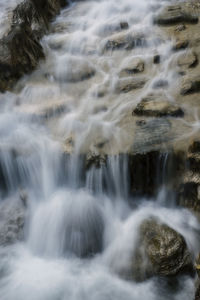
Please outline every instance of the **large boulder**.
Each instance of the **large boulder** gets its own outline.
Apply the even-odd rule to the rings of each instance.
[[[169,278],[173,278],[173,276],[185,274],[193,274],[193,265],[191,256],[184,238],[183,236],[167,225],[159,222],[159,220],[153,219],[146,220],[141,224],[139,237],[138,246],[133,256],[132,265],[132,274],[133,278],[139,279],[143,279],[147,278],[151,276],[160,276]]]

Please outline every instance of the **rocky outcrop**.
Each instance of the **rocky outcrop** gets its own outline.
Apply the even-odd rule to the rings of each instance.
[[[37,67],[39,60],[44,58],[44,53],[39,41],[43,35],[47,32],[49,23],[59,12],[61,7],[65,2],[61,0],[25,0],[19,4],[13,12],[13,14],[10,31],[0,41],[0,92],[4,92],[6,90],[11,88],[21,76],[32,71]]]
[[[191,274],[194,272],[192,260],[191,256],[183,236],[167,225],[159,222],[159,220],[154,219],[150,219],[143,222],[140,227],[140,234],[137,248],[133,256],[132,273],[133,279],[136,275],[136,279],[140,279],[147,278],[151,276],[160,276],[169,278],[173,278],[175,276],[185,274]]]

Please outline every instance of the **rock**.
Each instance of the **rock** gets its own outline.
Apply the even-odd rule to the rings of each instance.
[[[54,76],[58,80],[66,82],[77,82],[85,80],[90,78],[94,76],[96,72],[95,68],[94,68],[90,62],[81,58],[72,57],[65,60],[66,59],[62,60],[58,63],[57,71]]]
[[[189,147],[185,159],[185,169],[183,173],[182,174],[182,182],[179,187],[178,189],[178,193],[177,200],[178,204],[184,207],[191,209],[193,212],[198,213],[200,212],[200,141],[196,140],[192,142],[192,143]]]
[[[1,203],[0,218],[0,245],[3,246],[9,245],[14,243],[23,239],[23,235],[24,235],[23,229],[25,221],[27,199],[27,197],[25,201],[24,196],[19,197],[23,197],[23,201],[22,199],[20,199],[16,201],[12,201],[6,200],[7,201]],[[26,205],[24,204],[26,201]]]
[[[200,76],[197,76],[193,77],[189,77],[183,78],[182,84],[180,92],[181,95],[185,95],[195,93],[200,91]]]
[[[108,50],[114,50],[123,49],[130,50],[136,47],[141,47],[146,46],[146,42],[145,37],[143,34],[136,34],[134,35],[130,33],[122,32],[114,35],[106,41],[104,49],[105,51]]]
[[[147,79],[143,77],[131,78],[133,77],[127,77],[129,78],[120,79],[117,84],[116,87],[116,92],[118,93],[122,93],[120,92],[126,93],[136,89],[144,88],[143,87],[147,81]]]
[[[175,43],[172,48],[173,51],[177,51],[182,50],[187,48],[189,44],[189,41],[184,39],[178,39]]]
[[[131,155],[131,153],[128,157],[129,175],[130,186],[130,190],[131,196],[142,196],[149,197],[155,195],[157,191],[157,186],[158,184],[157,179],[157,175],[159,160],[159,155],[160,155],[159,151],[155,151],[154,150],[144,153],[138,153]],[[145,150],[147,148],[143,147],[142,146],[142,150]]]
[[[119,75],[123,77],[123,76],[127,76],[131,74],[140,73],[144,71],[144,63],[142,59],[135,57],[131,59],[127,60],[123,66],[122,70],[121,70]]]
[[[159,64],[161,59],[160,55],[159,54],[155,54],[153,58],[153,63],[155,64]]]
[[[134,110],[133,113],[140,116],[157,117],[164,117],[168,116],[175,117],[181,117],[185,114],[184,113],[181,108],[176,105],[177,104],[170,103],[167,99],[163,99],[163,95],[159,95],[150,94],[140,102]]]
[[[195,267],[198,277],[196,284],[195,300],[199,300],[200,298],[200,255],[199,255],[195,265]]]
[[[157,80],[153,85],[153,88],[156,89],[164,88],[168,87],[168,81],[166,80],[161,79]]]
[[[173,6],[169,6],[162,12],[158,15],[154,17],[154,24],[161,25],[172,25],[184,23],[190,24],[194,24],[198,23],[198,16],[195,15],[186,10],[186,8],[183,3],[183,5]]]
[[[152,218],[143,222],[140,227],[140,234],[136,257],[137,259],[141,257],[145,260],[146,258],[146,267],[143,263],[143,270],[137,266],[137,272],[139,271],[139,277],[146,275],[147,277],[152,276],[162,276],[170,278],[176,275],[191,274],[194,272],[192,259],[183,236],[167,225],[159,222],[160,221]],[[133,268],[132,272],[135,273],[133,263]]]
[[[134,153],[148,153],[152,151],[155,151],[159,149],[161,151],[163,143],[164,144],[165,144],[174,138],[173,133],[172,131],[171,133],[171,124],[168,119],[164,118],[155,118],[153,119],[147,120],[140,122],[136,131],[136,134],[134,138],[133,149]]]
[[[176,25],[175,32],[180,32],[185,30],[186,28],[187,27],[183,24],[181,24],[177,26]]]
[[[106,156],[102,154],[98,154],[94,152],[89,152],[86,156],[86,162],[85,160],[86,168],[86,169],[90,169],[93,165],[96,168],[100,168],[101,166],[106,164],[107,157]],[[100,148],[102,147],[97,147]]]
[[[199,300],[200,298],[200,279],[198,282],[198,286],[195,293],[195,300]]]
[[[179,55],[178,60],[177,62],[178,66],[183,67],[191,68],[196,66],[198,62],[197,56],[196,53],[195,53],[191,51],[188,51]]]
[[[41,38],[47,31],[50,20],[58,14],[61,6],[61,2],[56,0],[25,0],[19,4],[13,12],[12,25],[7,35],[0,40],[0,91],[3,92],[8,89],[11,89],[18,79],[25,74],[31,72],[37,67],[39,60],[44,58],[44,54],[43,49],[39,42]]]

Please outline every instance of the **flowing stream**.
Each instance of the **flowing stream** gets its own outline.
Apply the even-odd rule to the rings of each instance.
[[[1,95],[0,110],[0,150],[1,221],[8,239],[15,239],[15,222],[21,223],[25,209],[24,239],[9,246],[0,246],[0,300],[136,300],[140,298],[144,300],[186,300],[191,299],[194,292],[194,279],[188,276],[181,277],[179,287],[172,291],[162,279],[154,278],[141,282],[125,279],[119,275],[121,269],[128,265],[138,237],[138,229],[143,220],[155,216],[183,235],[191,252],[195,258],[199,249],[197,238],[199,223],[188,210],[177,208],[166,191],[164,185],[167,156],[162,158],[162,187],[156,199],[130,198],[129,193],[127,170],[127,156],[117,155],[129,151],[132,130],[127,115],[146,92],[151,90],[156,80],[164,78],[169,81],[168,99],[172,102],[170,92],[173,88],[173,70],[170,66],[171,41],[163,41],[162,33],[152,23],[152,14],[173,1],[143,0],[94,0],[88,1],[73,2],[68,8],[64,9],[53,23],[50,34],[42,39],[46,54],[46,60],[41,62],[37,70],[20,81],[14,93],[8,92]],[[148,78],[143,88],[129,93],[118,93],[119,73],[134,58],[144,60],[147,67],[144,75]],[[112,51],[108,42],[111,36],[119,37],[125,32],[132,33],[136,36],[134,49]],[[102,163],[99,168],[91,167],[84,178],[83,154],[89,152],[96,153],[102,152],[109,155],[106,168]],[[161,52],[165,59],[159,68],[148,69],[154,55]],[[96,254],[90,257],[85,257],[91,249]],[[4,222],[4,211],[7,217],[14,222]]]

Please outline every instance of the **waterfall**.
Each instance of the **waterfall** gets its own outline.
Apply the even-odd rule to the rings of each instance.
[[[0,240],[4,240],[0,248],[0,300],[101,300],[116,299],[137,300],[141,298],[145,300],[185,300],[194,296],[194,286],[195,278],[189,274],[178,276],[174,282],[175,287],[167,280],[161,276],[148,276],[143,280],[130,276],[130,266],[137,267],[145,262],[133,262],[133,252],[137,251],[141,225],[147,220],[156,220],[160,224],[165,224],[182,236],[194,262],[199,250],[199,223],[193,214],[185,209],[177,206],[169,178],[172,174],[172,163],[170,159],[170,151],[165,147],[159,153],[157,145],[165,141],[170,125],[167,119],[150,120],[148,124],[131,114],[142,98],[151,93],[156,85],[168,83],[169,87],[164,93],[169,102],[174,104],[173,92],[175,76],[175,72],[172,66],[172,42],[164,38],[161,31],[153,24],[153,16],[174,1],[144,0],[86,0],[84,1],[72,1],[51,24],[48,34],[44,36],[41,42],[45,52],[45,58],[34,72],[23,77],[17,84],[13,91],[1,94],[0,109]],[[17,2],[11,1],[6,4],[0,0],[0,8],[4,16]],[[158,68],[154,65],[156,55],[161,56],[162,62]],[[130,159],[137,160],[137,168],[131,167]],[[136,82],[130,84],[130,78],[134,74]],[[145,152],[152,153],[149,159],[144,158]],[[178,138],[175,132],[168,140]],[[182,120],[177,119],[179,126],[183,126]],[[2,24],[2,32],[7,30]],[[149,165],[150,159],[155,164]]]

